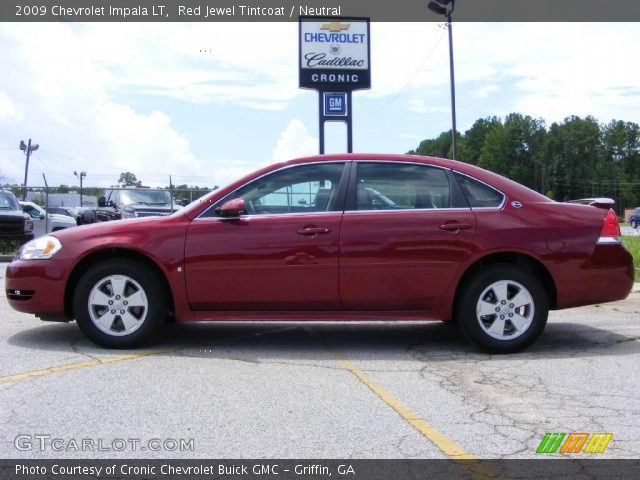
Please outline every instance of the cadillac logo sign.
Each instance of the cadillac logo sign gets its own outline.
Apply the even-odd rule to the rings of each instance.
[[[300,71],[300,87],[321,90],[332,89],[342,91],[348,91],[371,88],[370,66],[370,45],[369,20],[361,18],[342,18],[300,17],[300,39],[299,59]]]

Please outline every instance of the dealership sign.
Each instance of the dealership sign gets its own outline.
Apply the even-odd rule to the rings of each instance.
[[[369,20],[362,18],[338,18],[300,17],[299,28],[299,69],[300,87],[321,90],[348,91],[371,88],[370,64],[370,45]]]

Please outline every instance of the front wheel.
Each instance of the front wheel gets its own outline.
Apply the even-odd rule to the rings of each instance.
[[[89,269],[81,278],[74,295],[73,303],[74,315],[80,328],[87,337],[98,345],[109,348],[132,348],[150,339],[160,328],[166,318],[168,305],[167,296],[155,273],[144,264],[129,260],[115,259],[102,262]]]
[[[507,353],[519,351],[532,344],[541,334],[545,327],[548,315],[548,301],[547,294],[537,278],[532,273],[510,265],[493,265],[475,274],[464,286],[458,298],[459,305],[456,311],[456,317],[463,332],[470,341],[482,349],[494,353]]]

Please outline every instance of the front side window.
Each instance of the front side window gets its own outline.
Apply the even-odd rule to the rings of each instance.
[[[450,208],[450,187],[448,178],[444,170],[433,167],[412,164],[390,163],[359,163],[357,167],[356,192],[356,210],[393,210]]]
[[[296,213],[310,213],[335,211],[341,208],[337,203],[339,183],[344,169],[344,163],[326,163],[297,166],[288,168],[269,174],[246,185],[237,190],[233,196],[225,199],[243,197],[247,214],[254,215],[262,215]],[[210,208],[202,217],[215,216],[215,208]]]

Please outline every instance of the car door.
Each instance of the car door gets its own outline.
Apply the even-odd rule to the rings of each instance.
[[[475,217],[448,169],[425,165],[399,162],[354,162],[348,200],[341,230],[341,260],[340,277],[342,305],[345,310],[429,310],[435,307],[455,278],[462,263],[469,258],[476,227]]]
[[[187,292],[191,308],[195,310],[331,310],[340,308],[338,281],[338,246],[346,185],[345,168],[348,162],[324,162],[289,167],[270,173],[247,184],[213,206],[193,221],[188,228],[185,250],[185,271]],[[236,218],[222,218],[216,210],[224,202],[237,197],[244,198],[247,213]]]

